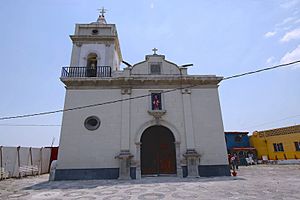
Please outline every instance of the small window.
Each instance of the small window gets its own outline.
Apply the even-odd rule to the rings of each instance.
[[[242,140],[242,135],[239,135],[235,136],[235,142],[241,142]]]
[[[278,151],[277,144],[275,143],[273,143],[274,152],[277,152]]]
[[[151,63],[150,66],[150,73],[153,74],[161,74],[161,63]]]
[[[296,151],[300,151],[300,142],[294,142]]]
[[[152,110],[162,110],[162,104],[161,93],[151,93],[151,106]]]
[[[282,143],[273,143],[274,152],[284,152],[284,148]]]
[[[278,144],[279,150],[279,151],[283,152],[284,151],[283,144],[281,143]]]
[[[93,35],[97,35],[99,31],[97,29],[93,29],[92,32]]]
[[[91,131],[98,129],[101,123],[100,119],[97,117],[95,116],[91,116],[87,118],[86,119],[84,123],[85,128]]]

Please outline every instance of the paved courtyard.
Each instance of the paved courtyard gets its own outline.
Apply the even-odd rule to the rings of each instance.
[[[291,199],[300,199],[300,165],[260,165],[258,166],[240,167],[237,177],[222,177],[212,178],[182,179],[174,177],[156,177],[144,178],[140,180],[120,181],[114,180],[66,181],[48,182],[48,175],[44,175],[35,177],[29,177],[21,179],[11,179],[0,181],[0,199],[51,199],[55,200],[64,199],[92,199],[115,200],[129,200],[138,199],[142,200],[159,199],[259,199],[282,199],[286,200]]]

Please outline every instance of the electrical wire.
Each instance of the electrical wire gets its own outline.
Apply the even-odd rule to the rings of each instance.
[[[0,126],[11,127],[59,127],[62,125],[47,124],[0,124]]]
[[[244,73],[240,74],[227,77],[222,80],[226,80],[231,79],[233,78],[236,78],[244,76],[253,74],[261,72],[270,70],[282,67],[284,67],[295,64],[300,63],[300,60],[298,60],[291,62],[277,65],[270,67],[269,67],[257,70]]]
[[[20,115],[4,117],[0,117],[0,121],[14,119],[24,118],[38,116],[53,114],[58,113],[71,111],[100,106],[107,105],[130,100],[139,99],[150,96],[152,94],[146,94],[144,95],[136,96],[123,99],[119,99],[105,102],[87,105],[64,109],[42,112],[37,113]],[[292,62],[276,65],[274,66],[261,69],[240,74],[235,75],[223,78],[223,81],[244,76],[262,72],[282,67],[284,67],[298,63],[300,63],[300,60],[297,60]],[[181,87],[164,91],[160,92],[163,93],[169,93],[178,90],[186,89],[195,87],[201,84],[196,84],[191,86]]]
[[[244,128],[244,129],[248,129],[256,127],[264,126],[265,125],[274,123],[286,120],[288,119],[300,117],[300,115],[295,115],[287,117],[272,121],[267,122],[252,126]]]

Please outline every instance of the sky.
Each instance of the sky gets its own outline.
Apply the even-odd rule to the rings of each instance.
[[[166,59],[179,65],[193,62],[194,66],[189,68],[188,74],[211,75],[216,75],[225,77],[300,59],[300,0],[242,0],[212,0],[208,1],[198,0],[181,1],[177,0],[129,0],[125,1],[109,0],[41,0],[0,0],[0,56],[1,60],[0,75],[0,117],[20,115],[62,109],[64,104],[65,87],[59,79],[62,67],[70,65],[72,43],[68,35],[74,34],[75,23],[90,23],[96,21],[99,13],[97,9],[104,7],[108,10],[105,16],[108,23],[116,24],[123,58],[127,62],[133,64],[144,60],[145,55],[152,53],[151,49],[156,47],[159,54],[165,55]],[[300,65],[293,65],[288,67],[220,82],[219,91],[224,127],[225,131],[250,131],[269,129],[300,124]],[[38,147],[54,145],[58,145],[62,113],[43,116],[0,121],[0,146],[27,146]],[[29,126],[31,125],[55,125],[53,126]]]

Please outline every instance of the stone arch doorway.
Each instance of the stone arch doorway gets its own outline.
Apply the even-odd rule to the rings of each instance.
[[[167,127],[155,125],[148,128],[143,132],[141,139],[141,175],[155,175],[172,174],[176,174],[176,160],[175,139],[173,134]]]

